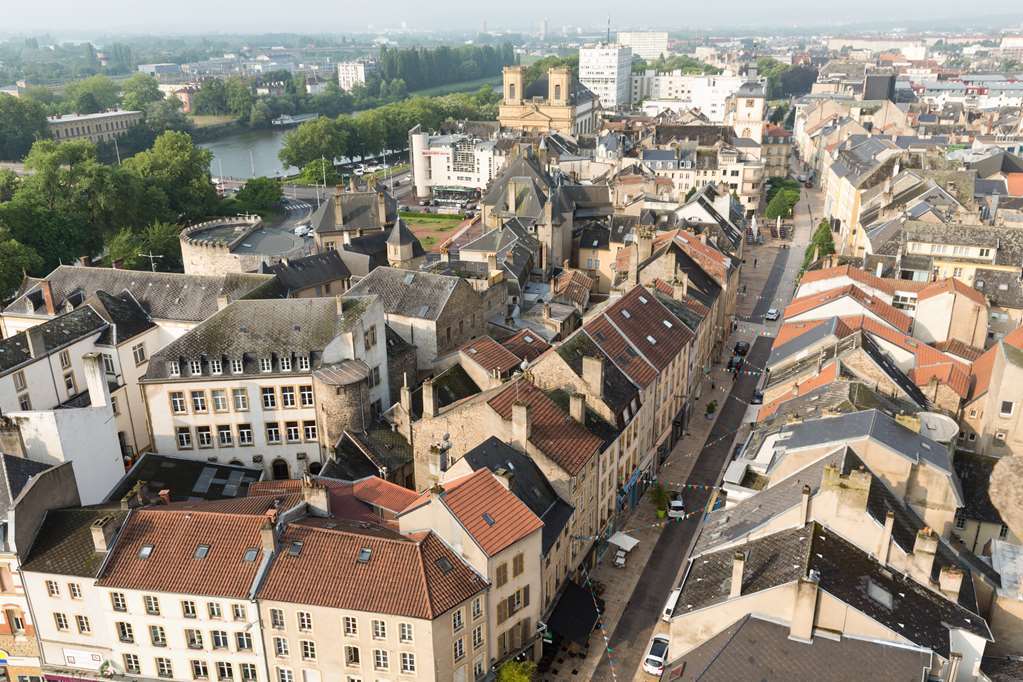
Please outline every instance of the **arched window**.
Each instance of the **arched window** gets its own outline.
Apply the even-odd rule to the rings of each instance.
[[[747,138],[751,137],[751,129],[749,128],[744,128],[743,132],[742,137]]]
[[[288,463],[284,460],[279,458],[273,461],[272,466],[272,476],[274,480],[290,479]]]
[[[312,462],[309,466],[309,472],[314,475],[318,475],[322,469],[322,464],[319,462]]]

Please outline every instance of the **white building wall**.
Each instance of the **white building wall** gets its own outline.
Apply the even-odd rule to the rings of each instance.
[[[97,673],[104,661],[111,660],[111,651],[114,636],[112,628],[106,621],[104,615],[103,593],[97,588],[92,578],[45,573],[23,572],[25,589],[31,602],[42,662],[47,665]],[[79,635],[76,616],[84,616],[89,619],[91,634]],[[55,613],[62,613],[68,618],[68,631],[57,630]],[[60,593],[59,597],[51,597],[45,587],[49,579],[59,584]],[[82,599],[71,599],[69,583],[75,583],[81,591]],[[114,663],[118,671],[124,668]]]
[[[631,48],[632,53],[648,61],[658,60],[662,55],[666,56],[670,54],[668,48],[668,33],[664,31],[657,31],[653,32],[618,32],[616,38],[617,44]]]
[[[657,100],[659,108],[653,115],[668,109],[698,109],[714,123],[720,123],[724,121],[726,110],[726,101],[747,79],[740,76],[721,75],[711,76],[684,75],[681,70],[665,73],[659,73],[649,70],[641,74],[636,74],[631,77],[631,101],[637,103],[642,100]]]
[[[622,109],[630,104],[631,84],[632,52],[630,47],[619,45],[602,45],[585,46],[580,48],[579,73],[580,82],[592,91],[599,97],[602,108],[606,110]]]

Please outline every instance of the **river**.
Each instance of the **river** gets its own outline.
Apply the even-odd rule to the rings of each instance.
[[[247,178],[264,176],[272,177],[297,173],[298,169],[285,167],[277,156],[284,143],[284,137],[292,128],[286,129],[262,129],[241,131],[207,143],[198,145],[213,152],[213,159],[211,163],[211,174],[215,176],[224,176],[240,178]]]

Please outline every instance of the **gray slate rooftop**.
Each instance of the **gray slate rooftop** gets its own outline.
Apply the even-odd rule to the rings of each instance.
[[[442,313],[452,293],[459,286],[470,286],[458,277],[386,267],[380,267],[375,269],[350,289],[346,296],[369,295],[376,295],[380,296],[385,312],[389,314],[432,320],[436,320]]]

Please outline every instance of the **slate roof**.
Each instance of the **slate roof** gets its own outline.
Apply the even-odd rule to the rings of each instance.
[[[962,510],[966,518],[982,522],[1002,524],[1002,519],[999,512],[990,499],[989,490],[991,475],[998,458],[958,450],[953,457],[953,463],[963,489],[965,500]]]
[[[739,680],[757,680],[761,682],[787,682],[791,680],[813,680],[821,682],[857,682],[870,679],[882,679],[894,682],[919,682],[932,665],[932,654],[928,651],[903,645],[843,636],[840,640],[817,635],[809,644],[790,639],[790,627],[747,614],[680,658],[666,665],[665,679],[674,682],[733,682]]]
[[[110,523],[117,527],[122,524],[128,513],[117,506],[96,506],[78,508],[56,509],[48,511],[27,555],[20,564],[23,571],[95,578],[105,555],[96,552],[91,529],[92,523],[106,516],[112,516]]]
[[[533,361],[551,347],[545,340],[541,338],[529,329],[523,329],[500,343],[521,360]]]
[[[338,250],[328,250],[322,253],[315,254],[300,258],[287,259],[267,267],[266,272],[275,275],[283,287],[290,293],[336,281],[342,281],[351,278],[352,274]]]
[[[85,303],[90,306],[110,325],[98,339],[97,343],[108,345],[118,345],[156,326],[145,311],[128,289],[117,295],[113,295],[99,289],[94,295],[86,299]]]
[[[431,320],[436,320],[443,312],[452,293],[458,286],[470,286],[457,277],[385,267],[380,267],[375,269],[349,290],[345,296],[378,295],[387,314]]]
[[[63,310],[68,303],[79,304],[97,291],[120,292],[128,290],[152,318],[196,322],[204,320],[218,310],[217,298],[222,296],[231,301],[248,296],[258,296],[261,288],[273,282],[272,275],[231,273],[212,276],[61,265],[43,279],[50,281],[56,310]],[[37,282],[4,309],[4,313],[46,315],[41,290]]]
[[[975,289],[985,295],[992,306],[1016,309],[1023,309],[1023,283],[1017,272],[979,268],[975,271],[974,282]]]
[[[544,393],[527,381],[521,379],[507,384],[502,391],[488,400],[488,405],[506,421],[511,422],[514,403],[520,402],[530,406],[531,435],[529,441],[569,475],[576,475],[603,446],[601,439],[593,434],[563,411]]]
[[[543,473],[531,458],[493,436],[466,452],[463,458],[474,470],[486,468],[493,472],[504,471],[510,476],[509,489],[538,517],[543,521],[542,540],[542,553],[547,555],[567,525],[575,508],[559,497]]]
[[[1006,265],[1018,268],[1023,261],[1023,231],[1017,228],[959,223],[947,224],[908,220],[901,226],[904,239],[908,242],[912,241],[957,246],[980,246],[996,249],[994,265]],[[893,255],[899,252],[900,244],[898,239],[890,239],[874,252]]]
[[[90,306],[86,305],[46,321],[27,330],[0,340],[0,374],[7,374],[34,359],[29,347],[28,337],[31,333],[36,358],[41,358],[83,338],[102,332],[108,328],[108,323]]]
[[[318,369],[321,352],[332,340],[352,326],[369,304],[370,299],[349,294],[343,300],[343,316],[338,315],[336,298],[299,298],[279,300],[248,300],[236,301],[174,341],[152,356],[144,380],[159,380],[169,377],[169,361],[179,360],[181,377],[186,376],[188,361],[199,359],[204,360],[203,376],[209,376],[208,359],[243,359],[244,374],[260,374],[257,359],[273,355],[292,354],[311,357],[311,368]],[[228,372],[228,363],[224,362],[224,372]]]
[[[322,520],[290,524],[282,535],[281,546],[287,548],[301,542],[297,556],[289,551],[278,552],[259,591],[261,600],[284,602],[432,620],[484,590],[488,583],[432,532],[404,536],[380,527]],[[365,554],[368,549],[368,560],[359,561],[360,553]]]
[[[136,503],[145,504],[158,501],[160,490],[169,490],[171,501],[208,500],[226,499],[247,496],[249,485],[261,479],[263,468],[250,468],[234,465],[213,463],[182,457],[177,457],[147,452],[142,455],[125,475],[106,496],[106,502],[117,503],[129,493],[137,483],[145,483],[140,499],[136,497]]]
[[[611,409],[615,415],[618,428],[625,428],[638,409],[641,398],[639,389],[622,371],[615,363],[594,341],[585,330],[578,330],[557,346],[556,352],[577,376],[582,377],[583,357],[591,357],[604,360],[603,385],[600,392],[600,397]],[[631,409],[631,413],[625,414]]]
[[[0,516],[6,517],[7,512],[31,478],[51,468],[52,465],[7,454],[0,453]]]
[[[311,216],[310,222],[316,232],[321,233],[348,230],[379,229],[385,225],[390,225],[398,218],[397,202],[389,193],[381,191],[337,192],[329,196]],[[335,206],[339,200],[342,205],[342,225],[337,225]],[[379,213],[378,193],[384,193],[385,214],[382,218]]]

